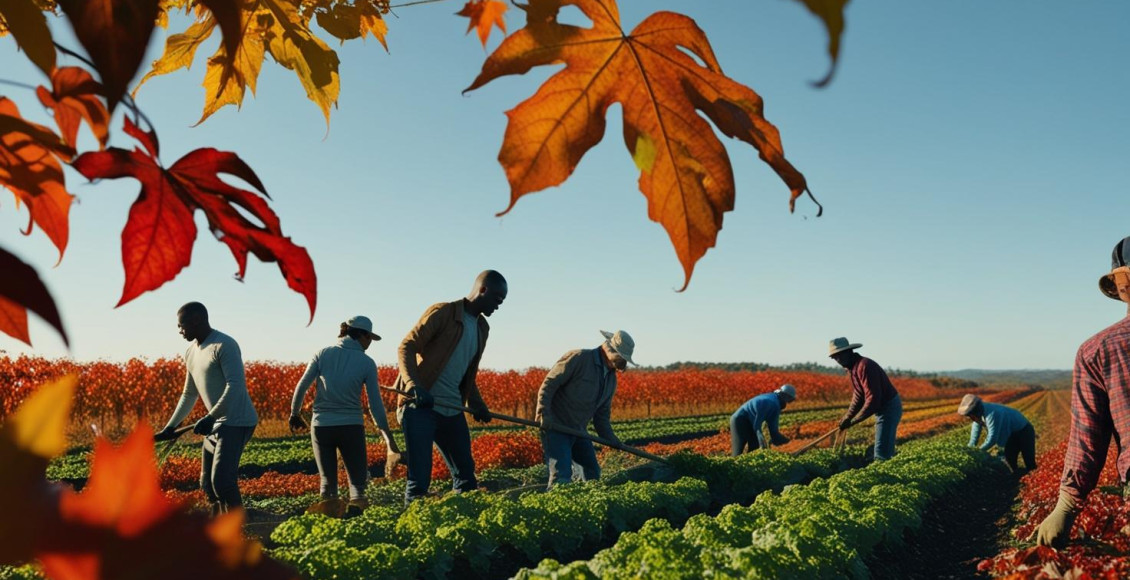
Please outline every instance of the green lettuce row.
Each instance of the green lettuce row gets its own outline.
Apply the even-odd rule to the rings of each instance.
[[[881,542],[899,546],[905,530],[920,527],[922,512],[929,502],[961,484],[969,474],[983,468],[983,454],[962,447],[954,433],[931,440],[905,445],[894,459],[786,489],[782,494],[761,494],[751,506],[730,505],[716,516],[696,515],[679,531],[663,520],[649,520],[639,531],[623,534],[614,546],[598,553],[593,559],[564,565],[552,559],[543,560],[536,569],[521,571],[516,578],[523,580],[546,579],[622,579],[648,577],[679,578],[799,578],[868,577],[862,558]]]
[[[674,456],[668,472],[649,476],[682,477],[672,483],[605,480],[560,486],[547,493],[527,492],[516,498],[478,492],[450,495],[436,501],[415,502],[406,510],[380,506],[370,507],[359,517],[343,521],[311,513],[290,519],[277,527],[270,539],[278,545],[270,554],[293,565],[311,578],[392,578],[409,576],[444,577],[450,574],[482,576],[508,574],[523,562],[535,562],[546,555],[566,558],[589,553],[614,541],[624,531],[637,529],[651,518],[680,523],[692,515],[735,497],[749,499],[767,490],[825,475],[849,464],[827,450],[795,458],[772,450],[735,458],[706,458],[685,454]]]

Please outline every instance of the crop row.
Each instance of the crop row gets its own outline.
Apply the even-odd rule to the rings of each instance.
[[[891,460],[786,489],[782,494],[760,494],[751,506],[728,505],[716,516],[701,514],[690,518],[680,531],[663,519],[651,519],[637,532],[624,533],[612,547],[600,552],[592,559],[564,565],[550,558],[534,569],[520,572],[517,579],[622,579],[646,577],[682,578],[736,578],[740,577],[801,578],[867,577],[862,559],[880,543],[899,545],[905,530],[919,527],[925,506],[962,483],[968,475],[982,468],[975,451],[962,447],[954,436],[910,444]]]
[[[730,459],[681,456],[672,460],[674,482],[589,482],[560,486],[546,493],[526,492],[516,498],[507,495],[472,492],[414,503],[405,511],[387,507],[371,507],[357,518],[342,521],[311,513],[291,519],[279,526],[270,538],[280,546],[271,551],[274,557],[292,564],[309,577],[374,578],[481,576],[510,573],[523,562],[532,563],[546,553],[568,558],[609,544],[624,531],[636,529],[651,517],[680,522],[715,503],[751,499],[765,490],[826,475],[846,465],[843,460],[826,451],[796,459],[773,451]]]

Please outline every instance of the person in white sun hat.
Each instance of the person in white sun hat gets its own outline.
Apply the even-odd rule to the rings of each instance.
[[[362,389],[367,393],[370,417],[386,443],[391,462],[401,452],[391,434],[379,387],[376,363],[364,352],[381,337],[374,333],[371,320],[364,316],[355,316],[341,323],[337,343],[316,352],[294,389],[289,423],[292,431],[305,429],[307,425],[299,413],[310,386],[315,386],[312,421],[311,442],[320,477],[320,493],[324,500],[338,498],[337,457],[339,451],[348,476],[350,504],[359,509],[366,507],[365,492],[369,476],[363,410],[361,399]]]
[[[541,436],[545,458],[549,471],[548,487],[573,481],[573,462],[581,465],[583,480],[599,479],[601,471],[591,440],[551,430],[555,425],[585,432],[590,421],[600,437],[619,443],[610,422],[612,400],[617,384],[616,373],[625,371],[628,364],[636,364],[632,359],[635,343],[626,331],[609,332],[601,330],[604,342],[596,348],[572,350],[564,354],[547,374],[538,392],[535,418],[542,426]]]
[[[902,415],[902,404],[898,393],[885,372],[878,363],[855,352],[863,344],[852,343],[844,336],[829,341],[829,356],[848,371],[852,387],[852,399],[839,424],[841,432],[873,415],[876,416],[875,430],[874,459],[880,461],[890,459],[895,453],[896,431]]]
[[[789,442],[789,438],[781,434],[779,428],[779,418],[781,413],[797,396],[795,387],[790,384],[785,384],[774,391],[751,398],[735,411],[730,418],[730,427],[732,447],[732,456],[738,456],[747,450],[751,452],[761,448],[768,448],[772,445],[782,445]],[[767,442],[762,429],[763,424],[768,427],[770,437]]]

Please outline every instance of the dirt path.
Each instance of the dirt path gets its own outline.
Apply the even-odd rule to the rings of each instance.
[[[866,562],[875,579],[933,578],[979,578],[976,567],[980,560],[997,554],[1010,526],[1011,509],[1019,487],[1019,479],[997,469],[987,469],[984,476],[970,478],[962,488],[941,498],[928,507],[919,530],[907,534],[905,545],[895,548],[888,547],[877,550]]]

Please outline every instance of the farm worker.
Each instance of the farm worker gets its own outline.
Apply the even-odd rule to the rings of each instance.
[[[398,397],[397,415],[405,435],[408,467],[406,503],[427,495],[431,477],[433,444],[437,447],[453,477],[453,489],[457,492],[475,490],[477,485],[467,422],[461,411],[433,405],[438,402],[459,406],[465,405],[474,410],[473,417],[480,422],[490,422],[491,416],[476,384],[476,375],[488,338],[489,326],[486,319],[499,308],[507,296],[508,288],[505,278],[498,271],[486,270],[478,275],[468,297],[429,307],[403,340],[398,350],[399,373],[395,386],[399,390],[411,393],[412,401],[402,395]]]
[[[967,393],[960,402],[957,413],[972,420],[971,435],[968,445],[972,447],[976,445],[983,429],[987,429],[987,434],[979,449],[989,451],[994,445],[1003,448],[1003,459],[1013,473],[1018,470],[1018,455],[1023,455],[1026,470],[1035,469],[1035,432],[1033,427],[1020,411],[1004,405],[983,402],[978,396]]]
[[[182,306],[176,315],[181,336],[191,343],[185,353],[186,377],[182,394],[166,426],[154,436],[157,441],[175,439],[174,431],[178,424],[189,415],[199,397],[207,413],[194,424],[193,432],[203,436],[200,485],[211,504],[211,514],[216,515],[242,506],[237,474],[240,458],[258,423],[258,417],[248,393],[240,348],[232,337],[211,328],[205,306],[197,301]]]
[[[289,423],[292,431],[308,428],[299,412],[308,389],[315,385],[311,435],[312,446],[320,477],[320,492],[323,499],[338,498],[337,455],[339,450],[348,475],[350,504],[364,510],[367,505],[364,495],[368,474],[363,408],[361,402],[362,388],[367,392],[370,416],[386,444],[390,455],[400,453],[398,445],[391,435],[379,387],[376,363],[364,352],[381,337],[374,333],[371,320],[364,316],[355,316],[341,323],[337,343],[316,352],[293,392]]]
[[[1125,489],[1130,468],[1130,446],[1125,445],[1130,438],[1130,315],[1085,341],[1079,348],[1074,365],[1071,403],[1072,421],[1057,505],[1050,515],[1041,523],[1037,533],[1038,544],[1061,547],[1066,544],[1073,524],[1088,495],[1095,486],[1103,469],[1112,435],[1118,446],[1117,469],[1121,483]],[[1109,298],[1130,304],[1130,236],[1117,243],[1113,250],[1111,271],[1099,279],[1100,291]]]
[[[779,419],[781,411],[790,403],[796,399],[796,390],[792,384],[784,384],[773,392],[759,395],[750,399],[731,415],[730,426],[732,449],[732,456],[737,456],[743,453],[748,446],[748,451],[771,447],[770,442],[774,445],[783,445],[790,440],[779,432]],[[770,440],[766,441],[762,428],[763,423],[768,426]]]
[[[902,404],[898,393],[885,372],[878,363],[855,352],[862,344],[849,342],[844,336],[831,340],[829,346],[829,356],[848,371],[852,387],[852,398],[848,408],[838,425],[841,432],[855,423],[861,422],[872,415],[876,415],[874,453],[875,460],[889,460],[895,453],[895,441],[896,431],[902,415]]]
[[[547,374],[538,391],[535,419],[542,425],[541,441],[549,472],[548,487],[572,481],[573,475],[573,462],[580,464],[584,480],[600,479],[601,472],[592,443],[589,439],[554,431],[555,425],[585,432],[590,421],[600,437],[619,443],[610,423],[611,404],[617,385],[616,371],[624,372],[629,364],[636,364],[632,359],[635,343],[627,332],[620,330],[613,333],[601,330],[604,342],[595,348],[572,350],[564,354]]]

